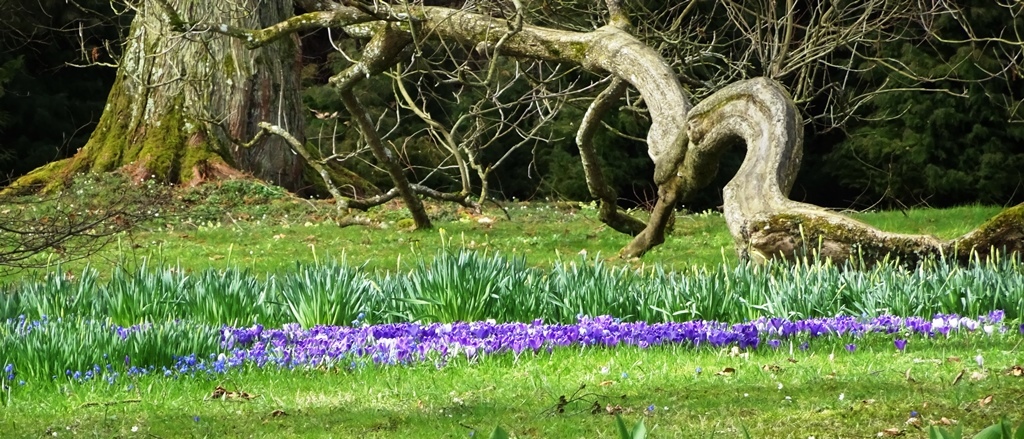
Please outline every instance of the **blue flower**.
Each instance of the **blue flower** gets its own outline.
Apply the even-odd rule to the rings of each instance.
[[[905,349],[908,341],[905,339],[896,339],[895,341],[894,339],[894,344],[897,350],[903,352]]]
[[[856,345],[852,343],[848,344],[845,347],[846,350],[851,353],[855,352],[856,348]]]

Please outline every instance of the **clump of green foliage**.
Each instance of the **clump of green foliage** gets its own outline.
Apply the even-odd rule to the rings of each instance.
[[[1004,417],[1001,421],[984,429],[971,438],[975,439],[1024,439],[1024,422],[1018,424],[1015,432],[1012,424]],[[959,426],[951,430],[936,426],[929,426],[929,439],[961,439],[963,436],[963,429]]]
[[[550,322],[573,323],[579,315],[612,315],[628,321],[660,322],[699,319],[738,322],[764,317],[806,318],[845,315],[877,316],[883,314],[929,317],[935,314],[979,315],[1002,309],[1010,320],[1024,316],[1024,301],[1017,286],[1024,284],[1024,272],[1018,257],[996,258],[964,266],[939,260],[927,261],[912,270],[893,261],[866,269],[823,262],[722,265],[671,270],[660,264],[636,268],[609,265],[599,258],[558,261],[549,269],[530,267],[522,257],[459,248],[438,250],[432,260],[421,259],[392,272],[370,272],[363,266],[335,260],[296,265],[286,272],[259,276],[241,267],[192,271],[180,265],[115,269],[106,280],[92,267],[73,273],[58,269],[38,281],[27,279],[4,285],[0,297],[0,319],[24,315],[35,320],[43,316],[110,320],[123,325],[183,319],[214,324],[281,324],[299,321],[303,326],[348,324],[362,314],[369,324],[405,321],[440,322],[488,320],[528,322],[540,317]]]

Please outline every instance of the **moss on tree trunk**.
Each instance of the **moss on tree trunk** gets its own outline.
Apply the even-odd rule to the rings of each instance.
[[[1005,254],[1012,253],[1024,254],[1024,204],[1020,204],[1005,210],[976,229],[959,238],[952,240],[944,245],[944,253],[949,254],[955,254],[962,263],[975,256],[982,258],[988,258],[994,250]]]
[[[163,19],[160,6],[149,0],[142,3],[132,24],[116,79],[97,127],[87,144],[71,158],[40,168],[15,182],[12,188],[19,190],[57,184],[75,173],[123,170],[136,179],[156,179],[163,182],[191,185],[208,180],[242,177],[248,174],[291,189],[301,187],[303,163],[280,138],[268,138],[252,148],[234,148],[232,140],[247,141],[259,131],[258,122],[270,121],[301,136],[303,125],[299,88],[298,38],[286,38],[254,50],[245,48],[243,42],[208,32],[180,34],[172,31]],[[259,28],[284,20],[293,14],[291,0],[210,2],[195,0],[176,0],[171,2],[177,10],[206,19],[211,18],[234,25]]]

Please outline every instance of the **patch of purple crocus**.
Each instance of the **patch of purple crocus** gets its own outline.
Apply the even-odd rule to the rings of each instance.
[[[937,315],[932,318],[884,316],[873,318],[843,316],[794,321],[782,318],[761,318],[750,322],[735,324],[701,320],[669,323],[624,322],[609,316],[579,317],[576,324],[546,324],[540,319],[527,323],[464,322],[444,324],[403,323],[354,326],[318,326],[304,330],[297,324],[288,324],[279,329],[271,329],[258,325],[246,328],[222,327],[221,332],[221,351],[217,353],[190,354],[179,357],[174,365],[158,371],[151,367],[132,367],[125,375],[157,373],[169,376],[204,374],[218,374],[245,367],[308,368],[354,368],[366,365],[395,365],[431,362],[440,367],[453,358],[477,359],[484,356],[546,352],[559,348],[633,346],[644,348],[662,345],[725,347],[736,346],[742,349],[755,349],[763,345],[777,348],[781,339],[802,339],[801,350],[806,349],[808,339],[833,336],[859,337],[869,334],[898,334],[896,348],[902,350],[908,335],[933,337],[980,331],[989,334],[993,331],[1006,332],[1002,312],[996,311],[976,319],[952,315]],[[113,328],[123,339],[131,332],[145,330],[144,325],[130,328]]]
[[[661,345],[707,346],[718,347],[737,346],[742,349],[756,349],[764,342],[775,348],[781,339],[835,336],[860,336],[871,333],[892,334],[916,334],[928,337],[945,336],[961,332],[973,332],[988,326],[998,326],[1000,332],[1005,332],[1000,311],[975,319],[952,315],[938,315],[932,318],[883,316],[871,319],[844,316],[793,321],[780,318],[763,318],[746,323],[732,324],[702,320],[670,323],[623,322],[610,316],[580,317],[576,324],[545,324],[539,319],[531,323],[497,323],[481,322],[442,324],[399,323],[357,327],[318,326],[305,330],[294,324],[278,329],[268,329],[258,325],[248,328],[222,328],[222,354],[218,358],[226,369],[252,364],[258,367],[273,365],[284,368],[348,366],[369,363],[388,365],[435,361],[441,363],[458,356],[474,359],[481,356],[510,353],[518,357],[524,352],[550,351],[557,348],[594,346],[607,347],[623,345],[644,348]]]

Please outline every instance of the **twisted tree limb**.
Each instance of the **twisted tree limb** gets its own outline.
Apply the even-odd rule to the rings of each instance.
[[[926,257],[953,256],[963,262],[975,255],[988,256],[993,249],[1009,252],[1024,252],[1024,204],[1006,210],[976,230],[954,240],[942,241],[932,236],[889,233],[817,206],[789,200],[788,195],[799,168],[802,155],[802,129],[800,117],[791,99],[777,82],[763,78],[738,82],[726,87],[695,106],[688,117],[687,130],[691,143],[685,160],[679,171],[686,195],[706,184],[713,177],[723,150],[737,142],[746,143],[747,152],[740,169],[723,190],[725,218],[740,258],[761,261],[777,258],[792,260],[814,255],[836,261],[856,260],[869,264],[893,257],[912,264]]]
[[[593,139],[602,118],[625,93],[628,84],[618,78],[613,78],[607,89],[600,93],[587,110],[582,119],[577,133],[576,140],[588,188],[591,194],[600,201],[599,214],[600,220],[617,231],[632,236],[640,234],[646,226],[643,222],[617,209],[618,198],[613,188],[607,183],[595,148],[593,144]]]

